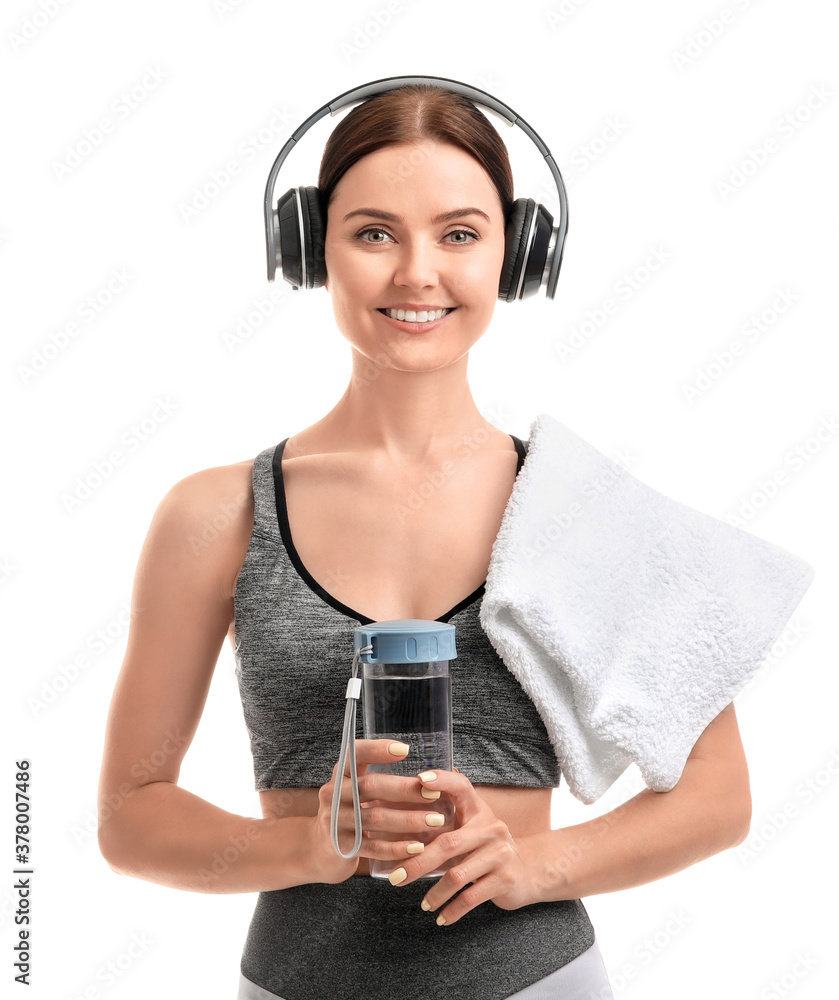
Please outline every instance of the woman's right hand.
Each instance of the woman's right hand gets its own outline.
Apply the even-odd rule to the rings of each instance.
[[[313,881],[332,883],[341,882],[355,874],[361,857],[389,860],[402,859],[422,851],[431,831],[424,818],[429,811],[435,811],[428,794],[421,795],[421,784],[414,775],[410,777],[366,772],[369,764],[390,764],[405,758],[409,749],[405,744],[386,739],[360,739],[356,741],[356,756],[359,798],[365,834],[358,855],[350,860],[342,859],[333,849],[330,832],[332,806],[338,763],[333,767],[332,778],[319,789],[317,815],[314,819],[313,868],[316,876]],[[338,839],[341,849],[346,853],[352,848],[355,838],[355,828],[348,758],[343,776],[338,823]],[[375,806],[386,807],[377,811],[378,825],[374,832],[370,827],[366,810]]]

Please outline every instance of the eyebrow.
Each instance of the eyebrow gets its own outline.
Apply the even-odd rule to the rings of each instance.
[[[362,215],[399,224],[404,224],[404,217],[385,211],[373,208],[361,208],[344,215],[343,222],[355,216]],[[440,214],[431,219],[432,223],[448,222],[469,215],[480,215],[489,223],[491,223],[489,216],[480,209],[473,207],[456,209]]]

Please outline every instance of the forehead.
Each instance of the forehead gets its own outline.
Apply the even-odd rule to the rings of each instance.
[[[395,144],[381,148],[363,157],[347,170],[336,186],[333,201],[346,211],[357,206],[351,203],[362,199],[365,205],[375,195],[377,207],[398,209],[406,200],[415,201],[419,198],[441,204],[469,195],[470,203],[489,210],[500,206],[500,198],[490,177],[483,167],[471,154],[452,144],[428,141],[415,144]]]

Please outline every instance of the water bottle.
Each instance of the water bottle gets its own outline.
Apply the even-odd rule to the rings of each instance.
[[[448,662],[456,657],[454,625],[410,618],[378,622],[354,629],[354,643],[356,650],[371,645],[371,652],[361,654],[362,677],[363,729],[365,739],[389,738],[410,745],[406,757],[393,763],[368,765],[367,772],[413,776],[430,769],[452,770],[451,680]],[[453,828],[454,808],[446,796],[428,801],[428,810],[444,814],[444,824],[412,835],[410,839],[428,843],[440,833]],[[386,878],[402,862],[370,859],[370,876]],[[450,866],[426,874],[426,878],[438,878]],[[390,839],[405,839],[405,835],[394,834]]]
[[[338,773],[343,773],[348,749],[355,811],[356,839],[350,854],[344,854],[337,844],[337,815],[340,799],[340,787],[336,784],[332,812],[332,842],[335,852],[346,859],[357,855],[361,842],[361,818],[358,800],[354,739],[355,702],[361,696],[363,704],[363,732],[366,739],[392,739],[411,747],[406,757],[392,763],[368,765],[367,773],[382,773],[413,777],[428,769],[452,770],[451,679],[448,663],[456,657],[455,626],[436,621],[398,618],[357,627],[353,631],[354,650],[353,675],[347,686],[347,707]],[[439,800],[428,800],[427,811],[443,813],[444,824],[409,836],[403,834],[381,835],[385,839],[429,842],[441,833],[454,828],[454,807],[444,794]],[[370,875],[385,879],[404,859],[388,860],[370,859]],[[422,878],[436,878],[442,875],[457,859],[452,859]],[[356,668],[361,662],[362,678],[356,678]],[[412,811],[423,807],[411,804]]]

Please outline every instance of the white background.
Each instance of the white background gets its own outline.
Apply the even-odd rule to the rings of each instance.
[[[586,898],[617,997],[824,998],[836,989],[835,830],[839,759],[834,644],[826,613],[836,605],[836,428],[837,118],[836,11],[830,0],[765,0],[743,3],[589,0],[516,3],[496,17],[484,4],[399,0],[383,28],[385,1],[307,4],[78,0],[12,0],[2,13],[2,204],[0,208],[4,505],[0,551],[5,638],[3,757],[7,807],[0,857],[0,973],[4,996],[25,992],[12,981],[14,759],[31,758],[34,836],[33,983],[26,996],[49,998],[234,997],[240,954],[255,896],[190,894],[115,875],[97,852],[95,808],[105,717],[126,642],[125,617],[137,558],[155,506],[175,482],[197,470],[243,460],[314,422],[333,406],[348,381],[350,358],[324,290],[304,293],[265,279],[262,197],[268,171],[285,138],[317,108],[353,86],[389,75],[428,74],[463,80],[508,102],[545,139],[567,181],[571,225],[556,299],[498,305],[492,326],[470,355],[470,385],[481,410],[501,428],[526,438],[535,415],[548,411],[608,455],[622,448],[634,457],[632,473],[665,494],[721,519],[756,504],[739,525],[810,561],[816,580],[792,618],[798,629],[735,702],[752,775],[753,833],[745,845],[649,886]],[[259,816],[230,647],[223,648],[201,725],[181,772],[184,787],[235,813]],[[522,132],[499,125],[511,150],[517,197],[532,196],[557,212],[548,171]],[[312,129],[284,167],[277,190],[315,182],[330,118]],[[595,807],[583,807],[562,787],[555,795],[555,826],[591,818],[639,789],[630,771]],[[713,363],[765,309],[765,332],[725,369]],[[563,362],[556,349],[612,296],[619,308],[600,325],[583,327],[582,346]],[[69,510],[66,501],[115,448],[124,461]],[[669,258],[626,299],[615,288],[656,250]],[[224,341],[272,293],[280,300],[233,350]],[[135,934],[151,942],[137,958],[124,958]],[[90,295],[99,301],[91,322],[78,314]],[[130,429],[145,419],[152,430],[141,444]],[[104,291],[120,271],[128,275],[117,295]],[[709,388],[687,399],[703,369]],[[119,978],[107,986],[103,969],[118,962]],[[97,653],[91,644],[103,628],[109,644]],[[781,289],[795,302],[773,313]],[[105,116],[114,127],[90,144]],[[226,186],[212,186],[233,161]]]

